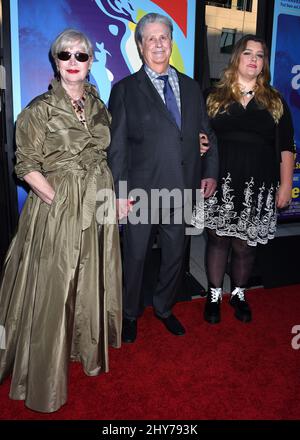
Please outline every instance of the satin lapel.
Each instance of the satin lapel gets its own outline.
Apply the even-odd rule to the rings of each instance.
[[[51,85],[52,91],[56,101],[54,105],[62,112],[68,114],[68,115],[72,114],[76,117],[72,109],[72,107],[66,92],[65,91],[61,85],[57,80],[52,80]]]
[[[143,66],[137,73],[137,79],[140,89],[143,93],[156,107],[174,124],[177,129],[179,129],[176,123],[173,119],[171,115],[156,89],[152,83],[150,79],[144,70]]]

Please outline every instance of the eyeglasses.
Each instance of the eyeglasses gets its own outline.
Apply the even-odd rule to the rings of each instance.
[[[58,59],[62,61],[66,61],[70,59],[72,55],[74,55],[76,60],[80,62],[84,62],[88,61],[89,57],[89,56],[87,53],[81,52],[72,53],[67,51],[62,51],[57,54]]]

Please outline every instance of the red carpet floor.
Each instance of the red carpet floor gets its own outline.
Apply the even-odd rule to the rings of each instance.
[[[292,328],[296,325],[300,326],[300,285],[268,290],[259,289],[248,291],[248,299],[253,311],[253,321],[249,324],[240,323],[233,316],[233,310],[228,303],[228,294],[224,297],[222,305],[222,322],[218,325],[207,324],[203,319],[204,299],[177,304],[174,312],[186,327],[187,333],[183,338],[170,335],[153,315],[151,307],[147,309],[139,321],[138,338],[135,344],[123,345],[120,350],[110,349],[110,372],[95,378],[85,376],[79,364],[71,363],[70,372],[69,401],[61,410],[52,414],[40,414],[25,408],[22,401],[13,401],[8,398],[9,379],[0,386],[0,419],[21,420],[94,419],[103,420],[214,420],[241,420],[245,419],[286,420],[300,419],[300,350],[292,349]]]

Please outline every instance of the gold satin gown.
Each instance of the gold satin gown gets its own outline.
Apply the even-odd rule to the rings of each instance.
[[[51,206],[45,203],[31,191],[22,210],[17,231],[8,251],[3,268],[0,292],[0,327],[5,330],[5,349],[0,349],[0,381],[12,373],[10,398],[25,400],[26,406],[36,411],[51,412],[58,410],[67,400],[68,363],[70,359],[82,362],[85,374],[93,376],[108,371],[108,344],[118,348],[121,344],[121,265],[118,226],[116,220],[112,177],[106,161],[106,150],[110,141],[110,115],[100,99],[94,86],[86,84],[85,116],[86,128],[78,119],[67,95],[60,83],[54,80],[50,91],[36,98],[18,117],[16,131],[17,153],[16,175],[20,178],[32,171],[40,171],[48,180],[56,192]],[[106,198],[106,203],[99,199],[99,189]],[[107,221],[107,209],[114,221]]]

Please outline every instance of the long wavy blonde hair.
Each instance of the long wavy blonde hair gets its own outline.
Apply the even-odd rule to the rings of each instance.
[[[228,65],[214,90],[209,96],[207,100],[207,107],[209,116],[213,117],[220,112],[227,112],[230,105],[234,102],[240,102],[242,95],[238,83],[238,70],[241,54],[246,49],[248,41],[252,41],[261,43],[264,54],[264,58],[262,71],[257,78],[254,98],[259,106],[268,110],[277,124],[283,113],[283,106],[279,92],[270,86],[270,74],[268,50],[264,40],[254,35],[249,34],[240,39],[235,46]]]

